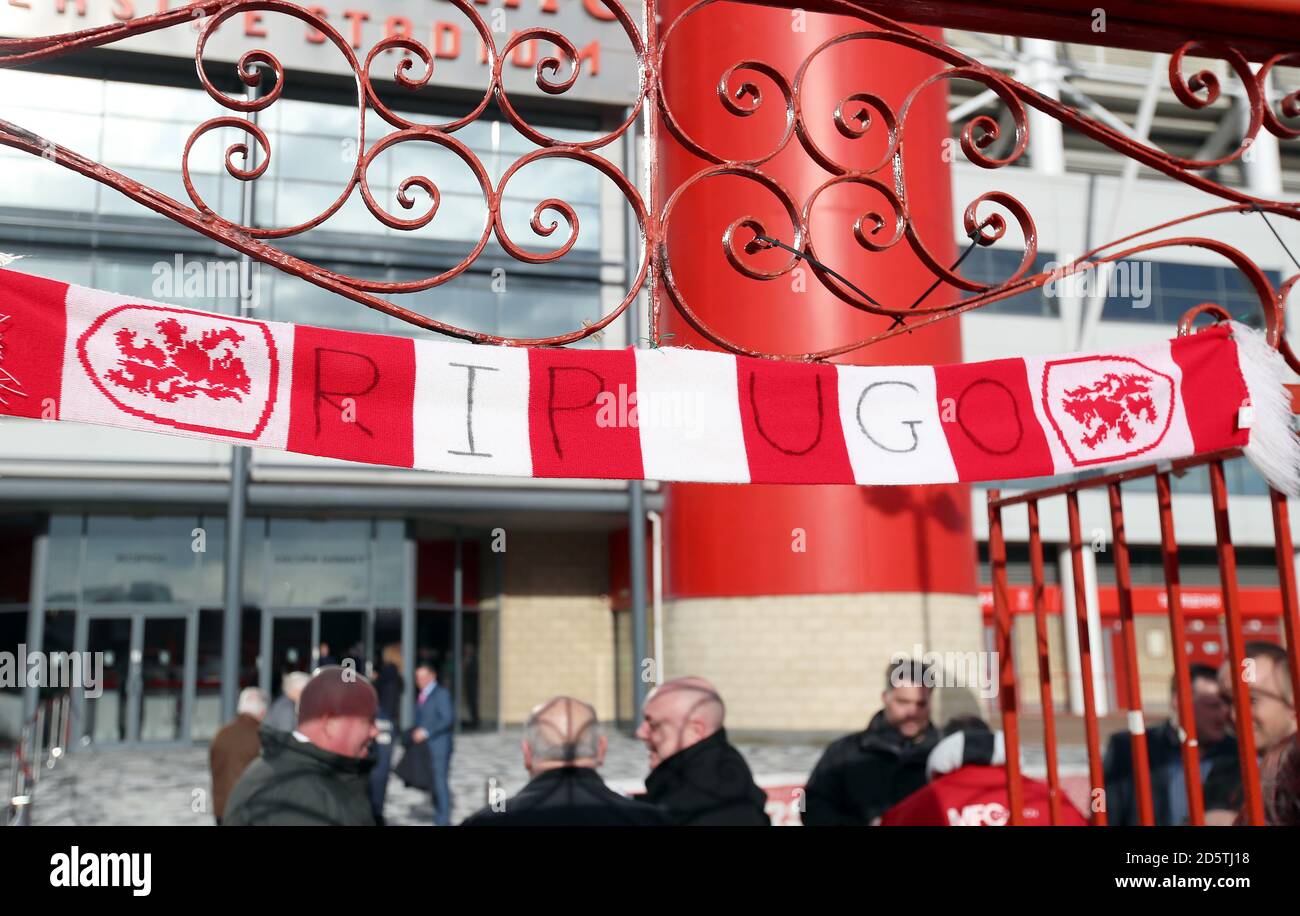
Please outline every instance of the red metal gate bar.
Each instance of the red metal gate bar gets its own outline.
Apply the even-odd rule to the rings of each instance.
[[[995,617],[996,647],[999,654],[999,694],[1006,759],[1007,786],[1010,823],[1015,826],[1023,826],[1023,788],[1020,767],[1020,747],[1018,723],[1018,705],[1013,655],[1012,624],[1007,593],[1006,555],[1002,524],[1002,510],[991,501],[996,499],[999,491],[995,489],[989,491],[989,547],[992,570]]]
[[[1183,768],[1188,801],[1189,823],[1195,826],[1204,826],[1203,788],[1201,784],[1197,729],[1191,688],[1190,665],[1187,657],[1185,624],[1181,596],[1180,574],[1172,510],[1171,485],[1168,471],[1155,474],[1161,534],[1161,543],[1175,675]]]
[[[1105,793],[1091,659],[1091,649],[1088,628],[1087,597],[1084,576],[1077,490],[1067,492],[1067,503],[1069,527],[1069,547],[1071,555],[1081,678],[1085,716],[1085,729],[1089,762],[1091,823],[1095,826],[1104,826],[1107,822],[1106,804],[1096,805],[1097,792]]]
[[[1289,520],[1289,508],[1286,496],[1270,487],[1270,494],[1274,523],[1276,559],[1279,572],[1283,609],[1284,630],[1292,692],[1293,711],[1297,719],[1297,730],[1300,735],[1300,646],[1296,643],[1300,635],[1300,611],[1297,606],[1297,590],[1294,553]]]
[[[1046,621],[1044,567],[1037,501],[1030,501],[1028,505],[1029,543],[1039,681],[1044,730],[1044,746],[1047,772],[1050,824],[1056,826],[1060,823],[1061,793],[1058,767],[1055,711],[1051,682],[1050,653]]]
[[[1210,462],[1209,469],[1219,565],[1225,612],[1226,634],[1231,665],[1236,728],[1241,767],[1244,809],[1251,825],[1262,825],[1264,821],[1258,769],[1257,752],[1252,724],[1250,689],[1245,680],[1246,676],[1242,621],[1238,590],[1234,548],[1231,541],[1225,480],[1222,461]]]
[[[1134,623],[1131,575],[1120,484],[1111,482],[1108,487],[1116,581],[1119,603],[1123,650],[1122,662],[1126,677],[1124,704],[1126,708],[1131,747],[1131,760],[1136,792],[1136,806],[1139,823],[1144,826],[1153,826],[1155,822],[1147,740],[1141,700],[1140,677]]]

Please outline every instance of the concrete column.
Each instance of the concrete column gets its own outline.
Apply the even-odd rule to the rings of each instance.
[[[1058,564],[1062,595],[1063,632],[1065,644],[1070,710],[1073,715],[1084,715],[1084,698],[1076,612],[1072,558],[1068,546],[1062,546],[1059,551]],[[1095,555],[1086,545],[1082,553],[1087,614],[1096,710],[1099,716],[1109,713],[1103,641],[1105,637],[1100,618]]]

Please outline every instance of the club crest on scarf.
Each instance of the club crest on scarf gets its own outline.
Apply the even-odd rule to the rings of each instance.
[[[126,305],[111,310],[95,320],[77,343],[81,364],[96,386],[117,408],[135,416],[178,429],[236,436],[257,437],[274,407],[278,362],[273,339],[262,323],[222,316],[140,305]]]
[[[1156,447],[1164,438],[1170,426],[1174,410],[1175,384],[1171,377],[1129,357],[1105,356],[1049,361],[1043,371],[1043,409],[1070,459],[1077,467],[1098,464],[1135,457]]]

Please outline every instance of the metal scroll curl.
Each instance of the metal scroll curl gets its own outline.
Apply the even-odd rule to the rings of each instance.
[[[434,56],[426,45],[405,35],[385,38],[361,60],[344,37],[321,16],[288,0],[203,0],[182,8],[110,26],[38,39],[0,39],[0,68],[23,66],[156,31],[198,25],[194,63],[203,91],[232,114],[210,119],[194,128],[181,153],[180,170],[189,206],[10,122],[0,120],[0,143],[36,154],[108,186],[173,221],[266,264],[413,325],[472,342],[503,345],[563,345],[597,334],[624,313],[646,282],[650,259],[645,245],[622,300],[596,320],[559,335],[542,338],[506,337],[454,325],[385,299],[441,286],[468,270],[495,238],[502,251],[523,264],[550,263],[570,253],[579,238],[577,211],[570,203],[554,197],[538,202],[528,225],[539,243],[551,239],[559,223],[547,215],[558,214],[569,229],[557,248],[541,254],[507,234],[501,212],[507,183],[522,168],[541,159],[564,159],[594,169],[613,183],[629,208],[644,239],[648,211],[636,185],[595,150],[616,142],[640,115],[640,101],[616,129],[581,143],[562,142],[533,127],[512,104],[502,76],[502,61],[525,40],[549,43],[558,51],[537,61],[533,80],[547,95],[562,95],[576,84],[581,74],[578,50],[562,33],[547,29],[529,29],[515,34],[501,50],[472,0],[450,0],[470,21],[485,46],[490,74],[481,98],[465,116],[437,124],[419,124],[395,112],[378,90],[371,72],[384,51],[401,51],[391,76],[399,91],[415,93],[429,85],[434,76]],[[276,153],[267,134],[245,115],[267,110],[282,98],[288,76],[277,55],[261,48],[243,53],[234,66],[237,82],[262,91],[248,96],[224,93],[211,78],[206,57],[211,36],[227,19],[248,11],[290,16],[315,30],[341,56],[356,85],[355,155],[346,163],[349,171],[337,196],[312,217],[289,226],[252,226],[221,214],[201,195],[192,178],[191,157],[198,141],[215,130],[241,130],[247,137],[225,148],[225,172],[240,182],[254,182],[265,175]],[[322,226],[358,192],[372,217],[391,230],[410,232],[429,226],[439,215],[443,195],[434,176],[414,173],[399,180],[391,202],[378,199],[367,177],[373,163],[397,144],[430,144],[452,153],[472,173],[487,208],[482,232],[469,252],[456,264],[434,275],[404,282],[380,282],[330,270],[286,252],[272,243]],[[483,115],[494,101],[508,123],[539,147],[513,163],[494,185],[482,160],[454,134]],[[643,56],[643,42],[636,24],[617,0],[599,0],[621,25],[638,59]],[[366,111],[372,110],[395,129],[367,147]]]

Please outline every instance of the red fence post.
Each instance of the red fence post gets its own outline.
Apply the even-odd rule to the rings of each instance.
[[[996,645],[999,656],[999,698],[1004,736],[1010,823],[1015,826],[1023,825],[1023,789],[1019,758],[1020,750],[1018,723],[1018,705],[1016,693],[1010,611],[1007,593],[1006,554],[1002,526],[1002,509],[996,503],[1001,491],[992,488],[988,493],[989,533],[989,551],[992,576],[995,617]]]
[[[1284,630],[1292,689],[1293,709],[1297,718],[1297,727],[1300,732],[1300,645],[1296,644],[1300,636],[1300,613],[1297,606],[1297,589],[1294,552],[1289,520],[1289,507],[1287,497],[1274,489],[1269,489],[1274,521],[1276,560],[1279,572],[1283,611]]]
[[[1168,472],[1160,472],[1155,476],[1161,532],[1161,542],[1178,705],[1178,718],[1181,734],[1181,748],[1191,825],[1204,826],[1203,790],[1201,783],[1197,732],[1191,688],[1190,667],[1186,651],[1186,632],[1182,606],[1180,576],[1172,511],[1171,488]]]
[[[1120,485],[1112,482],[1108,487],[1115,561],[1116,582],[1119,599],[1123,650],[1123,663],[1126,673],[1126,695],[1122,698],[1126,708],[1131,745],[1131,757],[1136,793],[1136,805],[1139,822],[1144,826],[1154,826],[1154,814],[1148,748],[1142,707],[1134,617],[1131,576]]]
[[[1222,460],[1215,460],[1209,464],[1209,469],[1221,582],[1224,602],[1226,634],[1233,674],[1232,679],[1236,729],[1241,766],[1244,807],[1249,823],[1260,826],[1264,823],[1256,745],[1253,731],[1249,685],[1245,681],[1244,637],[1238,591],[1234,549],[1229,524],[1226,486]]]
[[[1096,805],[1096,793],[1100,791],[1105,799],[1105,791],[1096,707],[1088,625],[1087,599],[1082,556],[1082,547],[1077,490],[1071,490],[1066,494],[1067,504],[1076,618],[1085,719],[1085,729],[1089,760],[1091,825],[1104,826],[1107,822],[1106,805]]]
[[[1040,694],[1044,727],[1044,744],[1049,792],[1049,806],[1050,822],[1054,827],[1060,823],[1061,795],[1058,762],[1055,713],[1050,668],[1050,652],[1046,622],[1044,568],[1038,510],[1038,504],[1036,500],[1028,502],[1030,564],[1033,586],[1033,599]]]

